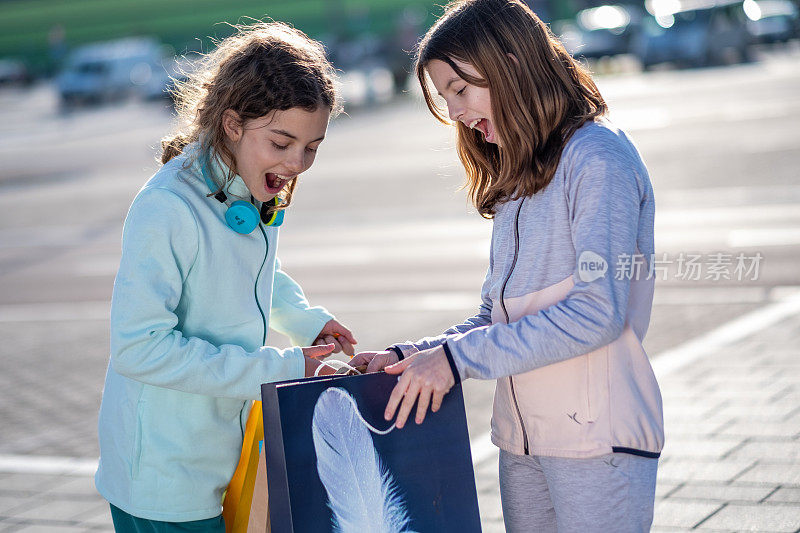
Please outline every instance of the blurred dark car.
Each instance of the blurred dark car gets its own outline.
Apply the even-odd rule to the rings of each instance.
[[[785,42],[800,36],[800,19],[797,6],[789,0],[763,0],[745,2],[745,10],[748,17],[747,27],[756,42],[763,43],[774,43]]]
[[[23,62],[10,59],[0,59],[0,86],[9,86],[13,85],[26,86],[31,84],[33,80],[31,73]]]
[[[697,2],[678,2],[674,0],[667,0],[663,3],[674,8],[661,11],[656,7],[654,15],[646,17],[643,21],[641,34],[635,46],[636,53],[645,69],[659,63],[669,62],[683,67],[701,67],[749,61],[751,38],[746,25],[746,17],[742,1],[719,3]]]
[[[130,97],[152,98],[163,95],[166,88],[170,81],[165,65],[165,61],[161,45],[152,38],[129,38],[120,40],[87,45],[77,49],[70,56],[65,67],[56,80],[57,88],[63,105],[68,106],[84,103],[99,103],[119,100]]]
[[[629,53],[630,49],[630,44],[639,31],[644,12],[640,9],[633,6],[619,5],[605,5],[583,10],[576,15],[575,23],[561,21],[556,32],[560,35],[561,40],[569,53],[575,57],[581,57],[592,59]]]

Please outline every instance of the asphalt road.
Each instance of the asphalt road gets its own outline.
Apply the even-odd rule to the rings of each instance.
[[[128,204],[156,167],[156,146],[172,122],[162,105],[134,103],[60,115],[54,94],[45,86],[28,92],[0,91],[0,428],[0,454],[20,454],[97,457],[95,423],[108,356],[107,312],[119,255],[121,228]],[[800,179],[800,50],[767,52],[757,63],[717,69],[626,74],[601,78],[598,85],[610,104],[612,118],[635,138],[650,171],[657,199],[656,248],[663,265],[646,346],[652,356],[800,287]],[[355,331],[362,349],[381,348],[391,342],[436,333],[474,312],[486,266],[491,223],[476,215],[459,189],[463,174],[453,149],[452,130],[435,122],[419,102],[410,98],[376,109],[359,109],[334,121],[313,169],[304,175],[282,233],[279,253],[285,269],[300,282],[313,303],[326,306]],[[477,438],[488,430],[493,383],[470,382],[465,385],[471,436]]]

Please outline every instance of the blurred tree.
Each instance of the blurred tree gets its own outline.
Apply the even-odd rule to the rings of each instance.
[[[62,51],[82,44],[138,35],[154,36],[178,52],[208,50],[213,44],[209,36],[222,38],[232,33],[230,27],[219,22],[235,23],[268,17],[290,23],[309,34],[333,44],[350,32],[366,30],[384,40],[395,32],[395,21],[408,6],[424,8],[427,23],[432,22],[439,3],[434,0],[230,0],[222,3],[217,0],[113,0],[0,0],[0,57],[13,56],[22,58],[39,74],[45,74],[54,63],[54,48],[51,34],[57,27],[64,37],[56,47]],[[349,22],[359,13],[368,15],[368,19],[357,28]]]

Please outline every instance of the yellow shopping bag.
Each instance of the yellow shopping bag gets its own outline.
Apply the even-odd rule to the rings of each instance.
[[[263,454],[259,453],[259,442],[264,440],[262,405],[261,401],[255,401],[251,409],[246,426],[240,459],[234,474],[226,492],[223,503],[223,515],[226,527],[226,533],[270,532],[268,517],[266,495],[266,478],[264,468],[259,469],[259,463],[264,461]],[[258,477],[257,499],[254,503],[253,497]],[[253,516],[251,521],[251,511]]]

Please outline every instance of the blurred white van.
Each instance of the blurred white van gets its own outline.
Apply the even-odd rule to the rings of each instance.
[[[98,103],[119,100],[130,97],[151,98],[167,96],[164,92],[170,81],[167,72],[167,67],[174,59],[164,57],[162,47],[156,40],[149,38],[129,38],[120,40],[87,45],[76,49],[67,60],[65,67],[56,80],[56,85],[63,105],[69,106],[84,103]]]

